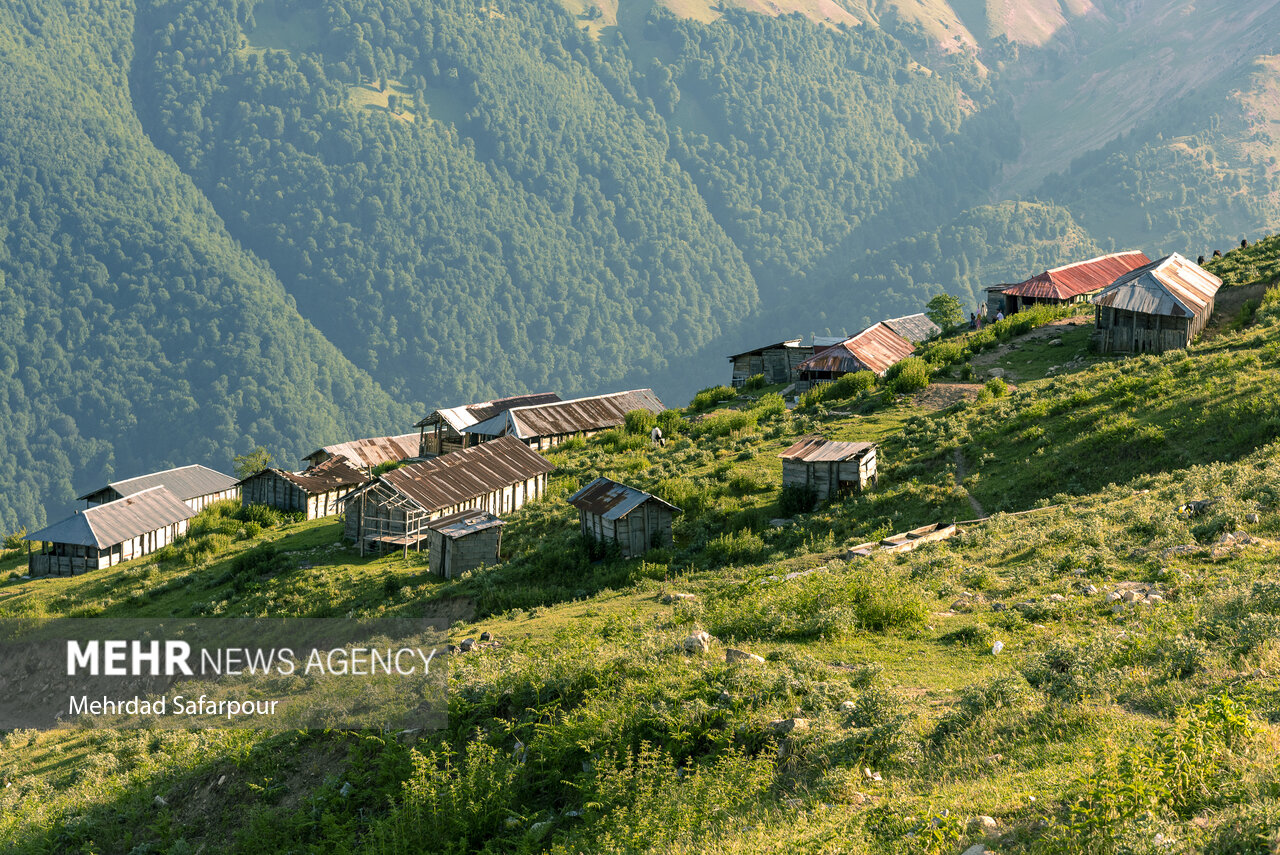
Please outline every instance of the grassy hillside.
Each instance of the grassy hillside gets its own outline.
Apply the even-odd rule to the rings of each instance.
[[[127,78],[134,22],[127,10],[106,11],[39,0],[0,11],[0,180],[0,365],[0,427],[9,460],[0,477],[0,528],[34,527],[66,508],[77,493],[112,476],[128,477],[169,465],[197,462],[228,470],[233,455],[261,443],[290,459],[320,442],[403,425],[408,415],[303,319],[273,272],[235,243],[212,208],[176,166],[150,143],[133,113]]]
[[[1053,359],[1088,334],[1058,318],[1029,332],[1010,320],[945,344],[959,354],[918,396],[848,389],[790,412],[763,389],[738,398],[706,393],[683,416],[663,416],[671,443],[654,449],[642,433],[614,432],[559,449],[549,497],[510,515],[503,563],[446,583],[427,575],[423,558],[361,558],[339,543],[340,525],[326,521],[258,528],[216,510],[203,515],[189,539],[157,556],[70,580],[8,580],[0,586],[0,615],[203,615],[458,614],[453,640],[493,631],[501,646],[451,657],[450,726],[435,734],[17,733],[4,737],[3,839],[13,851],[204,852],[753,852],[782,850],[951,854],[980,841],[1007,853],[1152,852],[1268,853],[1280,824],[1280,698],[1272,675],[1280,664],[1280,602],[1273,577],[1280,526],[1280,404],[1272,392],[1280,341],[1280,238],[1217,261],[1226,306],[1237,289],[1265,296],[1217,320],[1211,340],[1165,357]],[[682,504],[674,548],[632,560],[595,556],[577,539],[566,493],[594,474],[614,474]],[[881,482],[875,491],[783,518],[777,450],[810,431],[882,442]],[[931,521],[969,518],[970,495],[996,511],[1054,500],[1056,507],[965,524],[955,538],[907,553],[846,560],[846,546]],[[986,359],[1009,364],[1017,389],[949,380]],[[707,653],[686,653],[683,639],[701,629],[715,637]],[[764,661],[726,662],[727,647],[744,648]],[[1196,516],[1177,509],[1201,498],[1214,500]],[[965,400],[934,412],[948,388]],[[1029,448],[1033,428],[1051,441]]]

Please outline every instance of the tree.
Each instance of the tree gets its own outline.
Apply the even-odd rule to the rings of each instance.
[[[931,298],[926,305],[926,315],[945,332],[964,323],[964,314],[962,304],[958,298],[945,293],[941,293]]]
[[[257,446],[251,451],[241,455],[236,455],[233,459],[234,469],[238,478],[244,479],[269,467],[273,460],[272,455],[262,446]]]

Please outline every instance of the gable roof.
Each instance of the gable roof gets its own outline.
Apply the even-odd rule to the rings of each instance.
[[[798,337],[737,353],[729,356],[728,359],[733,360],[739,357],[763,352],[769,350],[788,348],[800,348],[804,346],[801,344],[802,338]]]
[[[109,483],[78,497],[78,500],[88,500],[108,490],[113,490],[123,496],[134,495],[157,486],[164,486],[183,501],[233,489],[238,483],[236,478],[197,464],[180,467]]]
[[[416,427],[423,427],[441,422],[448,424],[457,432],[461,432],[467,427],[489,419],[514,407],[529,406],[556,402],[562,399],[555,393],[546,392],[514,396],[450,408],[437,409],[417,423]]]
[[[1222,283],[1221,279],[1178,253],[1173,253],[1121,276],[1094,299],[1096,305],[1147,314],[1180,317],[1206,317],[1211,312],[1214,296]]]
[[[889,367],[914,353],[914,345],[882,323],[878,323],[832,347],[817,353],[799,365],[800,370],[817,371],[835,371],[850,372],[866,369],[881,376]]]
[[[941,333],[941,328],[923,313],[917,313],[910,315],[883,321],[884,325],[902,338],[913,343],[918,343]]]
[[[658,414],[666,408],[651,389],[640,389],[540,405],[514,408],[467,428],[466,432],[490,436],[512,436],[525,439],[598,430],[623,424],[628,411],[642,409]]]
[[[394,436],[376,437],[353,440],[323,447],[307,455],[302,459],[319,463],[331,457],[345,457],[350,465],[366,468],[371,468],[387,462],[394,462],[417,456],[419,449],[419,434],[405,434]]]
[[[90,547],[107,548],[143,534],[155,531],[177,522],[191,518],[195,513],[184,501],[164,486],[153,486],[116,500],[79,511],[41,530],[25,536],[24,540],[78,545]]]
[[[568,503],[574,507],[612,521],[626,517],[632,511],[649,501],[657,502],[675,513],[680,513],[681,509],[664,500],[644,491],[620,483],[604,477],[598,477],[568,498]]]
[[[1150,263],[1150,259],[1141,251],[1124,251],[1094,258],[1051,269],[1005,289],[1003,293],[1014,296],[1045,299],[1069,299],[1104,288],[1117,278],[1134,269]]]
[[[442,536],[452,539],[462,537],[495,527],[504,526],[505,522],[492,513],[479,509],[469,509],[439,518],[428,524],[426,528],[439,532]]]
[[[860,458],[868,451],[877,448],[876,443],[866,442],[843,442],[829,440],[817,435],[808,435],[800,438],[795,444],[778,454],[784,460],[811,462],[841,462]]]
[[[382,475],[368,486],[383,484],[429,513],[469,501],[505,487],[551,472],[554,466],[515,437],[502,437],[489,442],[423,462],[410,464]]]
[[[364,472],[352,466],[346,458],[341,456],[331,458],[300,472],[291,472],[276,468],[263,469],[238,482],[242,485],[250,480],[267,474],[271,474],[293,483],[307,493],[312,495],[319,494],[343,487],[360,485],[370,479]]]

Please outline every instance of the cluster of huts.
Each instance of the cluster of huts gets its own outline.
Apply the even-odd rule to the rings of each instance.
[[[878,322],[849,337],[812,337],[807,343],[801,338],[790,339],[729,356],[732,368],[731,385],[739,388],[751,377],[763,375],[767,384],[792,384],[795,392],[803,392],[815,385],[831,382],[845,374],[866,370],[881,376],[896,363],[913,354],[917,344],[941,333],[938,326],[924,314],[920,313]]]
[[[362,551],[429,550],[429,567],[447,578],[498,559],[503,521],[500,517],[543,495],[552,464],[538,452],[554,448],[569,438],[590,435],[622,425],[631,410],[660,413],[665,406],[652,390],[642,389],[567,400],[550,393],[518,396],[436,410],[417,423],[418,433],[355,440],[322,447],[303,458],[308,465],[296,472],[270,466],[240,479],[199,466],[188,466],[112,483],[81,496],[87,507],[26,537],[42,546],[28,555],[31,576],[78,574],[149,554],[185,534],[190,518],[212,502],[229,499],[300,513],[308,519],[344,514],[344,534]],[[671,542],[673,506],[645,492],[609,481],[624,498],[610,503],[590,491],[605,479],[599,479],[569,499],[580,510],[583,534],[617,543],[625,556]]]

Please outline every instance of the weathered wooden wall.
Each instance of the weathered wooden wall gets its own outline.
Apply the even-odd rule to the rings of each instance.
[[[876,453],[872,449],[859,459],[843,461],[827,461],[809,462],[801,460],[783,460],[783,486],[808,487],[814,490],[819,501],[824,501],[842,489],[852,488],[862,491],[874,486],[878,479]]]
[[[646,501],[619,520],[606,520],[603,516],[580,510],[580,527],[582,534],[603,542],[616,542],[624,558],[642,555],[652,548],[672,546],[673,542],[673,512],[666,507],[653,501]]]
[[[30,576],[66,576],[77,575],[95,569],[105,569],[114,565],[150,554],[173,542],[187,531],[188,521],[183,520],[155,531],[145,533],[110,547],[101,549],[72,544],[48,544],[43,552],[34,552],[29,555],[28,567]]]
[[[1102,306],[1095,309],[1095,329],[1093,340],[1097,351],[1101,353],[1162,353],[1167,351],[1186,348],[1205,325],[1204,319],[1198,316],[1190,319],[1146,314]],[[1213,310],[1211,304],[1205,318]]]
[[[446,578],[455,578],[468,571],[483,566],[492,566],[499,561],[502,527],[497,525],[457,538],[447,537],[436,531],[431,531],[429,541],[429,564],[431,572]]]

